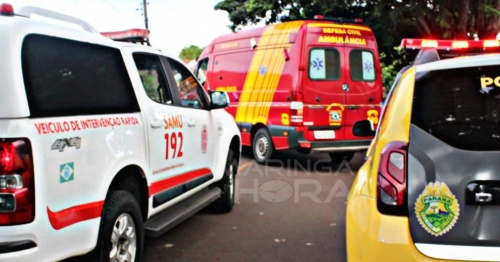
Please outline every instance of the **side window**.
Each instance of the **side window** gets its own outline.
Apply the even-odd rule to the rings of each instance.
[[[310,51],[309,60],[309,78],[312,80],[338,80],[340,77],[341,68],[340,70],[340,55],[337,49],[321,49],[317,48]]]
[[[168,57],[167,59],[170,65],[173,79],[175,79],[176,87],[179,91],[181,102],[184,107],[198,108],[202,109],[208,107],[205,103],[204,94],[203,88],[199,84],[196,79],[193,75],[185,66],[178,62]]]
[[[49,117],[79,115],[107,114],[140,112],[139,106],[128,74],[120,50],[110,47],[43,35],[32,34],[25,37],[22,48],[21,60],[25,86],[31,117]]]
[[[353,50],[350,54],[349,60],[350,60],[349,67],[352,80],[357,81],[375,81],[375,72],[374,57],[372,52],[364,50]]]
[[[208,66],[209,60],[209,58],[205,58],[199,62],[195,73],[200,83],[204,84],[206,81],[206,74]]]
[[[135,63],[143,84],[146,93],[153,101],[164,104],[172,104],[172,97],[166,84],[167,82],[164,75],[160,60],[158,56],[149,54],[135,53],[133,56]]]

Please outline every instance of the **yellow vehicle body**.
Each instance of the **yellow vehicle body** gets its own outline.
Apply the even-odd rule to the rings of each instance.
[[[377,208],[377,178],[381,152],[385,145],[394,140],[408,142],[414,86],[416,73],[414,68],[410,68],[402,77],[391,98],[391,103],[387,104],[378,132],[366,154],[367,159],[363,166],[359,169],[348,196],[346,216],[346,234],[347,256],[349,262],[368,261],[400,262],[423,261],[432,261],[441,262],[450,260],[433,259],[422,254],[414,246],[410,232],[408,217],[382,215]]]

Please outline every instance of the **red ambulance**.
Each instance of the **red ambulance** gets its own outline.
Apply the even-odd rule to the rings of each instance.
[[[215,38],[204,50],[198,60],[195,73],[207,89],[227,91],[232,103],[227,110],[232,113],[240,129],[243,145],[252,147],[255,160],[262,164],[271,159],[277,151],[292,150],[307,153],[314,151],[328,153],[333,161],[350,160],[356,151],[367,149],[373,137],[354,136],[357,121],[371,119],[375,129],[377,124],[383,97],[382,75],[375,35],[370,27],[363,25],[360,19],[344,19],[315,16],[314,20],[303,20],[286,22],[232,33]]]

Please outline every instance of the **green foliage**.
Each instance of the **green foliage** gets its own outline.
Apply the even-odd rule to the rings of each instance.
[[[388,92],[394,81],[400,69],[404,66],[403,62],[403,58],[400,47],[398,46],[393,48],[394,52],[390,54],[391,58],[387,64],[382,61],[387,60],[387,54],[383,52],[380,55],[382,71],[383,85],[387,93]]]
[[[193,45],[191,45],[191,46],[183,48],[180,53],[179,56],[180,59],[187,60],[197,60],[201,54],[203,50],[203,49],[197,46]]]
[[[365,24],[372,28],[376,36],[383,69],[384,87],[389,88],[400,69],[404,66],[403,57],[397,48],[403,38],[464,39],[471,38],[475,33],[480,39],[495,38],[500,28],[500,0],[377,0],[373,1],[361,0],[219,0],[213,9],[226,11],[231,22],[230,29],[235,30],[241,25],[255,24],[264,21],[269,24],[297,19],[310,19],[317,14],[334,17],[357,18],[362,18]]]

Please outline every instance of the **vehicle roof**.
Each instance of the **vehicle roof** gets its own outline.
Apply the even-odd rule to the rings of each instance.
[[[416,72],[422,72],[436,70],[448,69],[470,67],[474,67],[496,65],[500,65],[500,54],[485,54],[483,55],[468,56],[453,58],[431,62],[413,66],[416,68]]]
[[[265,29],[269,27],[274,27],[278,25],[278,24],[274,24],[238,31],[231,33],[220,35],[212,40],[211,44],[229,41],[231,41],[239,38],[240,39],[258,36],[261,36]],[[281,24],[287,23],[291,23],[299,21],[303,21],[305,23],[301,27],[301,29],[309,24],[330,24],[347,25],[361,27],[366,28],[372,30],[369,26],[361,24],[355,23],[342,23],[325,20],[293,20],[291,21],[281,22]]]
[[[28,6],[14,6],[14,10],[15,16],[10,16],[0,15],[0,18],[6,22],[0,23],[3,26],[18,26],[26,28],[27,27],[32,28],[29,30],[15,30],[15,32],[7,32],[7,34],[23,34],[28,31],[32,33],[37,33],[76,40],[81,40],[92,43],[103,45],[120,49],[127,47],[140,47],[143,49],[147,49],[161,52],[170,57],[176,57],[174,55],[154,47],[123,41],[116,41],[103,35],[92,27],[90,24],[80,24],[76,23],[79,19],[45,9]],[[44,20],[25,16],[25,10],[35,10],[45,12],[42,16],[47,15]],[[73,19],[76,21],[72,22],[64,21],[63,19]],[[32,15],[40,15],[34,11]],[[17,20],[11,24],[8,22],[13,20]],[[83,23],[87,23],[84,20],[79,20]],[[50,17],[50,15],[54,15],[54,17]]]

